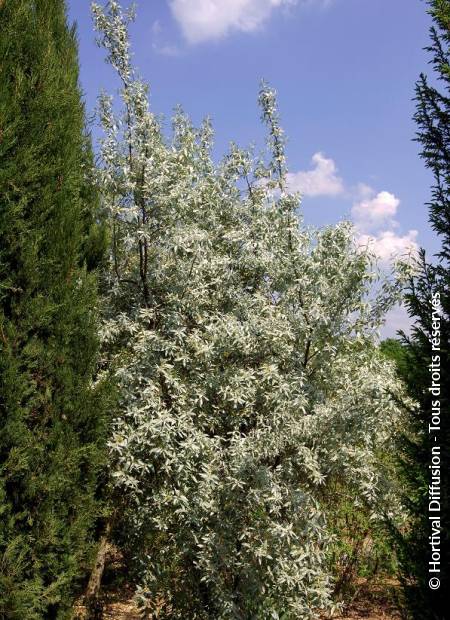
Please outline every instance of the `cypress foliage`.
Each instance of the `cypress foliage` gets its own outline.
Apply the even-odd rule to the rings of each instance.
[[[416,321],[410,338],[405,340],[406,348],[405,363],[402,373],[408,384],[411,394],[419,404],[419,409],[410,413],[411,432],[405,440],[403,452],[403,463],[408,492],[408,503],[411,519],[410,531],[401,539],[400,550],[407,599],[414,619],[441,619],[448,618],[448,601],[450,564],[449,543],[450,512],[449,508],[450,426],[449,338],[450,334],[450,114],[450,0],[430,0],[429,12],[432,17],[431,43],[428,48],[434,73],[432,81],[422,74],[416,85],[416,109],[415,120],[418,126],[417,139],[422,146],[421,155],[434,177],[431,200],[428,206],[430,223],[443,243],[434,264],[429,264],[422,250],[419,262],[419,275],[411,281],[406,301],[410,316]],[[433,561],[430,537],[433,533],[429,517],[438,513],[429,512],[429,486],[432,481],[430,468],[432,447],[440,446],[440,471],[440,498],[441,532],[432,540],[440,553],[440,573],[429,573],[429,562]],[[431,393],[432,377],[429,367],[431,362],[440,377],[440,392]],[[440,430],[429,431],[433,413],[437,414],[440,406]],[[428,583],[431,577],[440,578],[440,588],[433,590]],[[432,338],[438,336],[440,331],[440,351],[432,350]],[[433,299],[440,302],[440,318],[434,313]]]
[[[101,259],[104,244],[101,226],[97,223],[98,203],[86,175],[92,155],[84,129],[84,112],[79,89],[76,33],[68,25],[64,0],[4,0],[0,2],[0,450],[0,618],[23,620],[68,618],[77,585],[92,551],[92,533],[99,507],[96,499],[98,472],[104,457],[105,415],[105,390],[92,386],[97,354],[96,295],[95,269]]]

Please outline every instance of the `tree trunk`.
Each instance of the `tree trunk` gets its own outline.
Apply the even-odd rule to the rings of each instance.
[[[109,548],[109,540],[111,529],[111,523],[109,520],[100,539],[96,559],[90,576],[85,595],[85,604],[87,615],[85,620],[101,620],[102,616],[103,605],[100,598],[101,584],[105,566],[107,555]]]

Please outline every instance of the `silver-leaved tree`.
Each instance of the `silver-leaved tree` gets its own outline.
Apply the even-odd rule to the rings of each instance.
[[[211,156],[212,129],[206,121],[198,131],[180,110],[174,115],[171,139],[167,138],[157,117],[149,108],[147,87],[131,66],[127,27],[130,16],[113,0],[103,7],[93,4],[96,28],[109,61],[121,79],[122,112],[116,114],[111,98],[102,95],[100,105],[104,135],[99,183],[108,214],[111,243],[103,333],[104,351],[121,393],[110,442],[113,484],[123,498],[126,545],[134,558],[140,581],[136,599],[148,618],[229,620],[308,619],[331,606],[332,583],[326,558],[330,536],[326,519],[336,487],[354,503],[367,506],[375,517],[396,508],[388,473],[378,457],[381,449],[389,449],[400,415],[393,398],[401,388],[389,363],[377,353],[375,335],[385,312],[395,301],[401,287],[398,280],[377,285],[378,295],[370,295],[379,276],[369,253],[357,248],[348,222],[318,230],[306,227],[298,214],[299,196],[288,194],[283,133],[279,125],[274,91],[263,84],[259,98],[263,122],[268,126],[269,159],[234,146],[218,165]]]

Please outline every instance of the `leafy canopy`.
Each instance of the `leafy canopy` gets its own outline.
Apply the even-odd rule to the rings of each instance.
[[[126,544],[136,561],[139,603],[151,617],[212,619],[251,618],[310,618],[329,605],[332,586],[325,552],[330,536],[326,515],[337,483],[354,504],[366,504],[374,518],[396,507],[389,478],[377,456],[381,448],[389,445],[400,414],[392,396],[401,390],[392,365],[375,348],[377,329],[402,288],[400,281],[382,281],[369,253],[356,248],[349,223],[317,230],[305,226],[298,212],[299,196],[286,191],[285,137],[280,127],[274,91],[263,83],[259,96],[262,118],[268,129],[269,158],[231,144],[229,153],[217,164],[211,157],[213,133],[208,120],[197,130],[180,109],[174,114],[170,139],[148,104],[148,88],[131,65],[127,25],[132,16],[123,12],[118,2],[111,0],[104,9],[93,3],[95,23],[108,59],[121,80],[121,113],[115,113],[112,98],[101,95],[100,112],[104,133],[99,184],[108,213],[111,238],[103,336],[105,355],[120,387],[121,399],[110,443],[114,484],[124,501]]]

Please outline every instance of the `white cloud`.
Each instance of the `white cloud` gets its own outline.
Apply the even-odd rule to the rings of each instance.
[[[273,10],[278,7],[296,4],[297,0],[170,0],[169,5],[174,17],[179,24],[185,37],[189,43],[195,44],[212,39],[220,39],[234,31],[251,32],[260,29],[269,18]]]
[[[418,250],[417,238],[418,230],[410,230],[404,236],[394,231],[399,228],[399,224],[395,217],[401,201],[392,193],[387,191],[381,191],[377,193],[369,186],[361,183],[357,188],[357,194],[361,200],[355,203],[352,208],[352,214],[357,232],[357,244],[363,247],[367,246],[375,253],[382,263],[388,264],[391,260],[401,257],[405,258],[411,254],[415,254]]]
[[[396,214],[400,201],[395,195],[387,191],[382,191],[372,198],[367,198],[355,204],[352,209],[352,214],[358,226],[365,230],[389,221],[392,226],[397,225],[393,218]],[[369,186],[360,186],[360,191],[367,194],[371,194]]]
[[[344,185],[343,181],[337,174],[337,168],[334,160],[326,157],[322,153],[318,152],[313,155],[312,160],[314,167],[308,171],[299,171],[295,173],[288,173],[287,178],[288,184],[290,191],[298,191],[305,196],[318,196],[322,195],[335,196],[344,192]]]
[[[406,258],[407,255],[417,252],[418,246],[416,241],[418,234],[418,230],[411,230],[404,236],[397,235],[393,230],[385,230],[375,235],[361,234],[358,238],[358,244],[362,246],[368,246],[378,257],[381,261],[387,263],[392,259],[396,257],[402,257]]]

